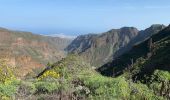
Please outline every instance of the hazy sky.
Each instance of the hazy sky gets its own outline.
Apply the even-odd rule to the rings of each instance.
[[[159,23],[167,25],[170,24],[170,0],[0,0],[0,27],[3,27],[17,30],[30,31],[35,33],[46,34],[56,34],[61,33],[65,35],[73,35],[73,36],[81,34],[92,33],[98,33],[103,32],[109,30],[113,28],[119,28],[125,26],[134,26],[140,29],[143,29],[150,26],[152,24]]]

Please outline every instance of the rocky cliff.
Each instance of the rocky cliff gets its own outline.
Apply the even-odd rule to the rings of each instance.
[[[110,61],[126,52],[136,44],[141,42],[145,40],[151,36],[151,35],[155,34],[161,30],[165,28],[165,26],[163,25],[156,24],[144,30],[139,31],[137,28],[131,27],[125,27],[118,29],[113,29],[107,32],[99,34],[93,34],[83,35],[76,38],[66,49],[69,53],[76,53],[83,57],[86,61],[91,63],[94,66],[98,67]]]
[[[28,32],[12,31],[7,29],[1,28],[0,31],[0,59],[7,59],[10,65],[15,67],[22,72],[20,75],[23,76],[27,74],[29,72],[33,70],[31,69],[38,68],[44,68],[48,61],[53,62],[55,62],[66,56],[66,52],[64,50],[65,47],[69,44],[71,40],[61,38],[57,37],[49,37],[40,35],[36,35]]]

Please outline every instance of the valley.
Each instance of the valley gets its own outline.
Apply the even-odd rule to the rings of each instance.
[[[170,98],[170,51],[170,26],[166,26],[159,24],[155,24],[150,27],[141,31],[133,27],[125,27],[118,29],[113,29],[107,32],[99,34],[90,34],[79,36],[73,40],[70,40],[57,37],[50,37],[32,34],[27,32],[13,31],[5,29],[0,30],[1,39],[0,42],[0,77],[0,95],[2,99],[7,100],[40,100],[38,99],[47,100],[114,100],[112,99],[121,100],[169,100]]]

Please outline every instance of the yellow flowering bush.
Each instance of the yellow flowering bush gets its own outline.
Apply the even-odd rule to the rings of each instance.
[[[60,77],[59,73],[58,73],[53,70],[49,70],[45,72],[44,71],[43,76],[42,74],[39,78],[38,76],[38,80],[41,80],[47,77],[58,78]]]
[[[0,100],[12,100],[12,98],[15,94],[17,91],[17,86],[19,83],[19,82],[18,79],[17,81],[13,72],[13,68],[7,64],[7,60],[4,60],[0,59]]]
[[[10,84],[12,80],[15,80],[16,79],[13,73],[12,68],[13,67],[10,67],[6,62],[8,61],[4,60],[1,60],[0,58],[0,82],[6,84],[10,83],[8,84]]]

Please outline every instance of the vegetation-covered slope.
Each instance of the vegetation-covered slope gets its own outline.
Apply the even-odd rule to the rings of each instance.
[[[158,33],[158,34],[153,35],[152,37],[141,43],[136,45],[129,51],[111,62],[107,64],[106,64],[100,68],[99,67],[99,71],[104,75],[108,75],[109,76],[122,74],[124,69],[130,66],[135,63],[137,59],[142,58],[143,58],[149,62],[144,66],[148,66],[145,68],[151,68],[147,70],[144,72],[151,71],[153,70],[151,69],[158,69],[156,68],[169,70],[169,53],[170,45],[169,47],[170,33],[170,27],[168,27],[166,28]]]
[[[97,70],[102,74],[108,76],[113,76],[113,77],[122,75],[129,79],[132,79],[134,83],[135,82],[141,82],[149,87],[149,89],[154,91],[154,94],[161,96],[163,96],[167,99],[169,100],[170,98],[170,51],[170,26],[167,27],[158,33],[150,37],[150,38],[143,42],[134,46],[131,50],[119,57],[111,62],[107,64],[106,64]]]
[[[26,100],[40,100],[38,99],[47,100],[78,100],[105,100],[120,100],[124,99],[137,100],[135,99],[142,100],[166,100],[167,97],[162,95],[156,95],[159,90],[159,84],[155,83],[150,85],[150,88],[147,84],[143,84],[139,82],[135,83],[130,79],[128,74],[124,74],[116,78],[112,78],[103,76],[98,73],[94,70],[87,64],[82,61],[80,57],[74,55],[70,55],[55,64],[49,65],[48,64],[49,67],[45,69],[42,73],[38,74],[37,78],[31,78],[24,80],[17,80],[11,72],[10,70],[7,70],[5,76],[0,78],[0,99],[7,100],[12,100],[10,99],[19,100],[17,99]],[[161,78],[157,78],[160,79],[165,79],[165,80],[169,79],[170,73],[168,72],[161,74],[158,70],[154,75]],[[0,69],[8,69],[8,68],[4,62],[0,62]],[[3,71],[0,75],[4,75]],[[156,87],[154,88],[151,87]]]
[[[24,80],[20,80],[15,77],[16,71],[12,69],[6,62],[5,60],[0,60],[0,99],[5,100],[53,100],[170,100],[170,65],[169,61],[170,53],[170,25],[168,27],[141,43],[137,44],[129,51],[118,58],[112,62],[98,69],[99,73],[95,71],[91,65],[85,62],[81,56],[71,54],[59,61],[53,64],[48,63],[47,67],[41,72],[36,74],[32,74]],[[116,76],[118,77],[105,77],[107,76]],[[102,76],[101,73],[106,76]]]
[[[156,99],[160,100],[164,98],[162,97],[156,96],[153,91],[149,89],[146,85],[138,83],[133,83],[130,79],[129,81],[126,77],[122,76],[115,78],[110,78],[102,76],[94,70],[89,65],[84,62],[83,62],[81,58],[75,55],[70,55],[68,56],[62,60],[56,63],[51,65],[52,66],[48,68],[38,75],[38,83],[40,82],[45,83],[47,82],[56,83],[57,88],[50,93],[51,92],[45,91],[49,95],[44,95],[42,90],[38,91],[39,95],[37,95],[37,98],[41,94],[43,94],[42,98],[46,99],[50,99],[47,97],[51,97],[52,100],[59,99],[64,99],[69,100],[73,99],[86,100],[93,100],[91,99],[97,100],[101,100],[105,99],[109,100],[118,99],[118,100],[125,99],[130,99],[134,100],[139,99],[137,100],[149,99],[156,100]]]

